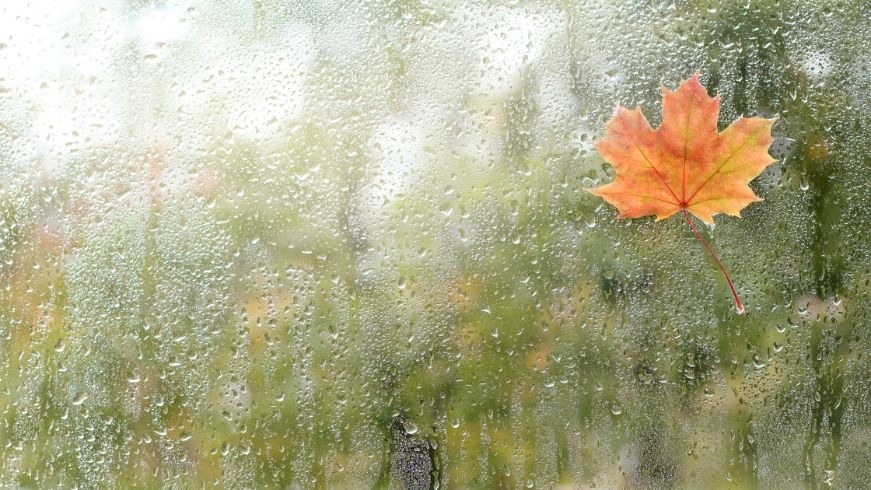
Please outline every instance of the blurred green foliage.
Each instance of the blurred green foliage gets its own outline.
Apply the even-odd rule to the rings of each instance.
[[[0,483],[9,487],[401,488],[413,481],[407,461],[429,461],[430,484],[441,488],[604,487],[856,488],[867,484],[871,417],[869,190],[871,183],[871,9],[863,2],[812,1],[430,2],[366,2],[109,4],[109,24],[137,33],[124,43],[98,39],[106,10],[84,5],[82,17],[60,22],[48,8],[7,12],[18,30],[0,48],[4,70],[12,70],[0,107]],[[772,154],[781,160],[752,184],[765,200],[703,231],[726,263],[749,309],[736,316],[724,281],[682,221],[615,220],[615,211],[583,190],[611,177],[591,145],[616,104],[639,105],[654,125],[659,121],[659,81],[671,87],[698,67],[709,90],[721,96],[723,127],[741,114],[779,117]],[[27,38],[48,34],[79,50],[99,45],[109,82],[90,81],[70,67],[31,76],[21,62]],[[60,99],[103,123],[72,119],[72,134],[38,125],[49,90],[71,95],[101,82],[113,87],[92,100],[112,100],[113,112]],[[192,25],[188,34],[150,38],[148,22]],[[107,145],[79,136],[103,124],[121,127]],[[48,57],[55,45],[32,47]],[[56,152],[41,145],[60,139]]]

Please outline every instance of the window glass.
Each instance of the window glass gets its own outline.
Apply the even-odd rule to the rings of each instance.
[[[871,440],[871,207],[871,10],[866,2],[817,0],[435,1],[414,0],[210,1],[5,1],[0,8],[0,486],[44,488],[383,488],[864,487],[871,477],[867,462]],[[595,148],[616,106],[639,107],[654,127],[662,122],[660,85],[673,89],[697,70],[710,95],[720,95],[720,130],[742,115],[777,118],[770,154],[777,160],[750,185],[763,200],[699,228],[728,271],[747,309],[739,316],[724,277],[681,217],[617,219],[618,210],[584,190],[613,181],[614,171]]]

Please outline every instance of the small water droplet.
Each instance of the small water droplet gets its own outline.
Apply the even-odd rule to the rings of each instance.
[[[82,392],[77,392],[79,393],[76,393],[72,401],[72,405],[77,406],[81,405],[82,404],[87,400],[88,396],[88,395]]]
[[[753,355],[753,364],[756,369],[760,369],[764,367],[765,366],[765,362],[757,355]]]

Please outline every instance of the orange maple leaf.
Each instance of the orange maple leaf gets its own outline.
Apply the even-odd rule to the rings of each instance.
[[[740,211],[750,203],[761,200],[747,184],[775,160],[767,152],[772,141],[771,128],[776,119],[740,117],[722,132],[717,131],[719,97],[710,98],[698,79],[700,74],[698,70],[690,79],[683,81],[674,92],[662,87],[663,103],[663,122],[657,130],[652,129],[640,109],[631,110],[621,107],[607,124],[605,138],[595,146],[604,159],[614,167],[616,174],[615,182],[587,191],[602,197],[620,211],[619,218],[632,218],[654,214],[657,221],[667,218],[680,210],[697,237],[706,247],[725,276],[735,299],[739,314],[744,309],[730,278],[716,256],[694,226],[687,211],[708,223],[712,223],[714,215],[722,213],[740,217]]]

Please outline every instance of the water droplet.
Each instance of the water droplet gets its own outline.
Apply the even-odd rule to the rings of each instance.
[[[72,402],[72,405],[77,406],[81,405],[87,400],[88,396],[87,394],[82,392],[79,392],[74,395]]]

